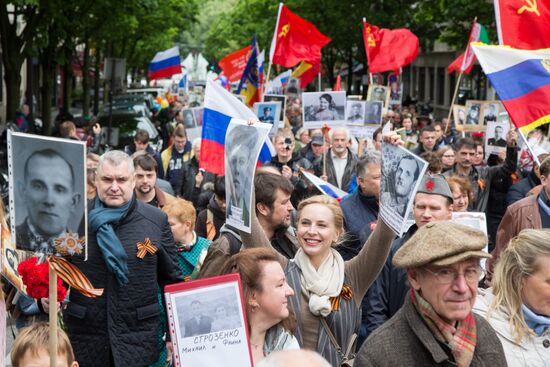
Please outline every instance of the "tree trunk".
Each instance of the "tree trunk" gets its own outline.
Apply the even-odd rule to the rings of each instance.
[[[348,50],[348,61],[347,59],[348,66],[347,85],[347,94],[350,95],[353,81],[353,68],[354,70],[353,61],[353,54],[352,50]],[[354,93],[357,94],[359,93]]]
[[[56,65],[54,61],[54,57],[56,50],[55,45],[50,45],[47,47],[42,49],[40,55],[40,64],[42,72],[42,84],[40,89],[41,93],[41,100],[43,128],[42,130],[44,135],[51,136],[53,127],[52,120],[51,106],[52,92],[55,79]]]
[[[21,66],[18,71],[10,70],[6,68],[4,75],[4,79],[6,86],[6,117],[7,121],[15,122],[16,114],[19,107],[21,98],[21,94],[20,87],[22,78],[21,77]]]
[[[89,40],[90,39],[86,38],[83,59],[82,75],[83,77],[82,81],[83,93],[82,97],[83,109],[83,117],[89,115],[90,94],[89,81],[89,65],[90,61],[89,52]]]

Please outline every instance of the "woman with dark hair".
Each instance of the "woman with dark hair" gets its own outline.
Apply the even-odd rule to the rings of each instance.
[[[288,307],[288,297],[293,296],[294,292],[287,282],[283,269],[274,250],[265,248],[244,249],[227,260],[222,269],[221,274],[237,273],[240,275],[243,293],[251,347],[254,364],[256,364],[266,356],[272,352],[289,349],[300,349],[298,342],[293,335],[295,328],[295,320]]]
[[[336,109],[335,103],[331,95],[327,93],[323,93],[319,98],[319,109],[315,112],[314,117],[316,121],[321,121],[340,120],[339,115]]]

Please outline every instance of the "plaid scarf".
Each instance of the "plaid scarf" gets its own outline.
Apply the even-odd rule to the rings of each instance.
[[[463,320],[457,322],[456,328],[443,321],[433,308],[418,292],[411,288],[410,294],[412,303],[430,330],[438,341],[448,345],[454,357],[455,361],[459,367],[467,367],[471,363],[476,345],[477,336],[475,319],[472,312]]]

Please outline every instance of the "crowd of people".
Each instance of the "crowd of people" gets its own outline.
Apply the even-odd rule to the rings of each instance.
[[[315,366],[415,366],[438,365],[477,366],[543,366],[550,363],[550,293],[549,289],[550,223],[550,162],[545,135],[538,129],[532,132],[527,143],[537,155],[536,160],[523,145],[520,149],[516,132],[508,131],[501,154],[485,154],[481,134],[459,134],[449,119],[434,120],[429,116],[419,116],[414,105],[400,106],[384,114],[383,123],[390,123],[392,132],[375,131],[371,139],[355,139],[347,128],[303,129],[300,97],[293,97],[288,100],[284,127],[271,138],[276,151],[272,161],[256,169],[252,183],[251,233],[242,232],[226,223],[226,178],[201,169],[201,139],[189,141],[183,119],[183,103],[174,102],[157,116],[164,147],[159,152],[150,146],[148,132],[138,129],[131,144],[122,150],[99,151],[95,138],[101,127],[93,125],[87,157],[88,259],[70,259],[97,288],[104,288],[103,296],[90,299],[74,288],[61,306],[66,333],[59,331],[59,357],[65,366],[164,366],[171,363],[173,353],[163,296],[164,285],[232,273],[240,274],[252,358],[256,366],[310,365]],[[423,178],[402,168],[403,180],[421,181],[412,206],[412,225],[399,239],[379,216],[381,191],[381,143],[402,145],[429,163]],[[49,306],[46,299],[37,300],[21,295],[11,313],[20,332],[11,353],[13,366],[27,366],[26,359],[47,357],[47,335],[44,330]],[[185,330],[190,336],[223,330],[227,312],[224,304],[212,305],[213,314],[207,315],[199,300],[189,308]],[[487,233],[453,222],[453,212],[485,213]],[[321,193],[303,174],[312,173],[349,194],[339,201]],[[80,139],[71,120],[59,124],[60,137]],[[42,231],[40,218],[28,217],[33,230]],[[324,117],[331,111],[331,101],[323,95]],[[47,168],[41,164],[28,172]]]

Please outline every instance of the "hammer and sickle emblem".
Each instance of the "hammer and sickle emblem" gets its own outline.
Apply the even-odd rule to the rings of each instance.
[[[517,13],[520,14],[521,14],[526,11],[531,13],[535,13],[538,16],[540,16],[540,12],[538,11],[537,4],[536,0],[522,0],[528,4],[529,5],[524,5],[520,8],[518,9]]]
[[[374,47],[376,46],[376,42],[373,35],[371,34],[369,34],[368,39],[368,47]]]
[[[290,24],[285,24],[282,28],[282,29],[278,36],[279,38],[281,37],[285,37],[288,33],[290,29]]]
[[[540,61],[542,62],[541,63],[544,68],[545,68],[548,73],[550,73],[550,59],[544,59]]]

